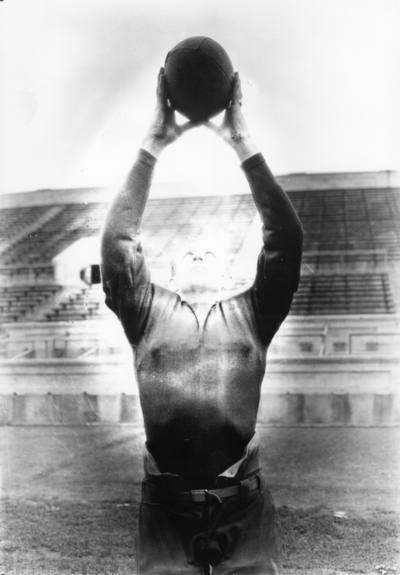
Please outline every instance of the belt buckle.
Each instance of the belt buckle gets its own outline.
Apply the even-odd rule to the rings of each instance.
[[[192,503],[208,503],[221,504],[222,501],[218,494],[211,490],[191,490]]]
[[[194,503],[202,503],[207,501],[207,498],[208,490],[190,490],[192,501]]]

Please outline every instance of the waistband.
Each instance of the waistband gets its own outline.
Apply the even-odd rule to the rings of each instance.
[[[263,490],[264,481],[262,475],[259,473],[250,479],[246,479],[235,485],[224,488],[208,490],[202,490],[180,491],[163,489],[144,480],[142,484],[142,502],[147,503],[163,503],[165,504],[178,502],[181,503],[205,503],[212,504],[221,503],[224,499],[232,497],[239,497],[242,502],[248,501],[252,492],[256,490]]]
[[[215,488],[207,492],[223,489],[230,489],[234,487],[238,488],[241,482],[254,478],[261,470],[259,448],[259,439],[257,434],[254,434],[252,438],[244,449],[241,459],[236,462],[223,472],[218,475],[215,480]],[[155,459],[148,450],[146,443],[143,448],[143,458],[145,477],[145,483],[161,489],[176,492],[183,492],[183,483],[182,478],[178,475],[170,473],[160,472]],[[257,487],[255,481],[252,481],[250,490]],[[232,490],[231,494],[238,494]],[[207,490],[199,490],[203,493]],[[197,497],[206,497],[201,495]]]

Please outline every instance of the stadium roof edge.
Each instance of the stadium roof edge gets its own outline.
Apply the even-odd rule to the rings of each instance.
[[[288,191],[321,190],[319,191],[338,189],[400,188],[400,171],[383,170],[374,172],[313,173],[299,173],[277,176],[278,182]],[[89,187],[87,188],[59,189],[45,189],[0,195],[0,208],[62,204],[108,202],[116,191],[116,187]],[[209,189],[185,184],[181,182],[176,184],[170,183],[153,183],[151,198],[157,198],[217,195],[226,195],[226,191],[221,193],[213,187]],[[228,182],[231,195],[247,193],[249,189],[240,181]]]

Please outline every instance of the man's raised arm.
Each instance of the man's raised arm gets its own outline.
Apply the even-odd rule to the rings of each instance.
[[[262,232],[263,246],[258,259],[256,276],[253,286],[253,297],[260,336],[264,343],[269,344],[273,336],[289,312],[293,297],[298,287],[300,276],[303,236],[302,226],[295,210],[287,195],[277,183],[261,154],[256,154],[242,163],[242,168],[250,185],[254,200],[262,221]]]
[[[299,285],[303,237],[302,226],[293,205],[273,175],[250,135],[241,110],[242,93],[239,76],[236,72],[234,83],[231,106],[226,112],[222,124],[218,128],[210,122],[206,124],[216,132],[233,148],[241,162],[241,166],[249,183],[254,200],[262,221],[262,231],[263,247],[258,260],[257,272],[253,287],[253,301],[260,335],[263,342],[269,344],[272,338],[289,311],[293,296]]]
[[[136,161],[122,189],[117,195],[110,205],[103,225],[101,250],[102,258],[102,279],[108,307],[115,312],[123,324],[130,342],[134,344],[140,339],[151,304],[152,294],[149,271],[146,266],[140,239],[140,227],[150,188],[155,164],[163,149],[177,139],[181,134],[192,126],[191,122],[181,125],[176,124],[174,112],[168,106],[165,90],[164,70],[162,67],[158,75],[157,92],[157,103],[152,123],[143,142]]]

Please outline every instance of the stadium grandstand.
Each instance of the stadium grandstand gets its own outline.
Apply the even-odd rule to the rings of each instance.
[[[260,422],[277,425],[400,425],[400,317],[400,172],[379,172],[336,174],[296,174],[278,178],[290,197],[303,223],[305,238],[300,287],[294,299],[290,314],[271,345],[259,413]],[[112,190],[101,188],[65,190],[45,190],[0,196],[0,382],[0,424],[105,424],[136,423],[140,417],[131,350],[114,315],[105,307],[100,275],[99,235]],[[150,197],[142,226],[142,239],[153,282],[168,285],[171,258],[186,237],[211,235],[226,251],[233,279],[232,292],[245,288],[253,280],[257,256],[261,245],[260,221],[250,194],[168,197],[159,183],[155,194]]]

